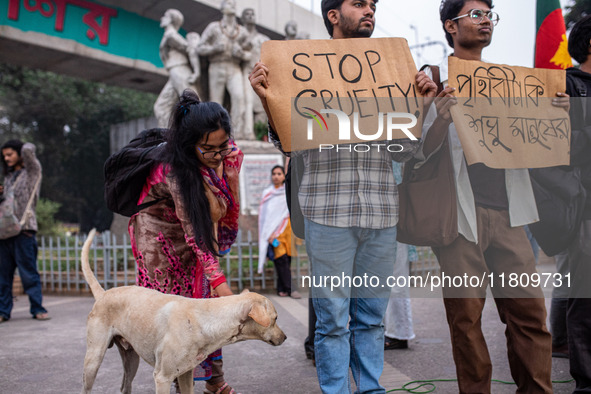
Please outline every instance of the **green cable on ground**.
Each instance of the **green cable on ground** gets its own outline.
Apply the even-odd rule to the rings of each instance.
[[[397,391],[401,391],[418,394],[424,394],[433,392],[437,388],[433,382],[453,382],[458,380],[456,379],[431,379],[429,380],[415,380],[407,383],[402,386],[402,388],[397,389],[393,389],[385,392],[388,393]],[[427,391],[416,391],[422,388]],[[407,387],[411,385],[418,385],[414,387]]]
[[[404,384],[401,388],[388,390],[386,393],[401,391],[417,394],[426,394],[435,391],[436,387],[435,382],[457,382],[457,379],[432,379],[428,380],[415,380]],[[514,382],[503,381],[495,379],[491,379],[491,382],[514,385]],[[574,381],[574,379],[570,379],[568,380],[564,380],[552,381],[552,383],[560,384],[565,383],[569,383]],[[417,385],[414,387],[407,387],[411,385]],[[425,391],[417,391],[422,388]]]

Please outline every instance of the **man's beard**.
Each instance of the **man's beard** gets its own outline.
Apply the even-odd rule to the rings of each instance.
[[[343,31],[347,33],[347,38],[366,38],[371,37],[374,29],[372,22],[372,27],[362,27],[363,20],[361,20],[355,25],[350,19],[345,19],[343,26]]]
[[[360,38],[367,38],[371,37],[372,34],[374,29],[372,28],[363,27],[359,26],[355,31],[355,37]]]

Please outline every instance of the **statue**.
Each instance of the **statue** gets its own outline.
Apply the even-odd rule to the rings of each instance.
[[[236,0],[225,0],[221,2],[222,21],[210,23],[203,32],[197,50],[199,55],[207,57],[209,61],[208,73],[209,85],[209,99],[222,104],[226,88],[230,96],[231,104],[231,114],[235,139],[254,139],[254,135],[245,133],[244,126],[245,92],[241,62],[250,60],[250,44],[248,40],[248,33],[244,27],[238,24],[236,16]]]
[[[186,88],[190,88],[200,94],[197,82],[200,76],[200,70],[199,59],[196,50],[196,46],[199,41],[199,35],[194,32],[187,34],[187,40],[178,32],[184,21],[182,13],[175,9],[168,9],[161,18],[160,26],[165,29],[159,48],[160,57],[165,67],[169,74],[169,79],[160,93],[154,105],[154,113],[158,121],[159,127],[168,127],[169,117],[173,106],[178,102],[178,98]]]
[[[250,59],[243,63],[243,73],[245,96],[245,103],[244,128],[247,135],[254,135],[253,123],[260,122],[267,123],[266,115],[261,102],[256,95],[250,84],[248,77],[256,62],[260,60],[260,56],[262,43],[270,39],[269,37],[258,32],[256,28],[256,19],[254,9],[250,8],[243,9],[241,19],[248,33],[248,41],[251,47],[250,53],[251,53]]]
[[[285,40],[292,40],[297,39],[297,24],[298,23],[293,20],[291,20],[286,23],[284,30],[285,32]]]
[[[311,38],[311,37],[310,33],[305,31],[300,31],[302,32],[298,32],[297,36],[296,34],[296,39],[299,40],[307,40]]]

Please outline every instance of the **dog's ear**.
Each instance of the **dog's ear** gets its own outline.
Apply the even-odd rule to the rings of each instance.
[[[254,301],[252,305],[248,316],[254,320],[255,322],[264,327],[270,327],[271,322],[265,307],[261,302]]]
[[[246,288],[244,289],[243,290],[240,294],[244,294],[249,293],[249,289]]]

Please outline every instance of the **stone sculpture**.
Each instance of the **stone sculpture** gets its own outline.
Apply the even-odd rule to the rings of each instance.
[[[254,139],[252,132],[248,135],[245,131],[244,126],[245,98],[245,87],[243,79],[242,62],[250,60],[250,54],[251,46],[248,40],[249,34],[243,26],[239,25],[236,16],[236,0],[224,0],[221,4],[222,20],[210,23],[203,32],[197,50],[198,54],[207,58],[209,62],[208,72],[209,88],[209,100],[223,104],[226,89],[229,93],[231,105],[231,113],[235,139]]]
[[[160,93],[154,105],[154,113],[158,121],[159,127],[168,127],[170,112],[185,88],[191,88],[201,95],[201,93],[198,88],[198,80],[200,76],[200,70],[199,59],[196,50],[196,46],[200,39],[199,34],[194,32],[187,34],[186,40],[178,31],[184,22],[184,18],[181,12],[175,9],[168,9],[161,18],[160,26],[165,30],[159,48],[160,57],[165,67],[169,74],[169,79]]]
[[[248,33],[248,41],[251,47],[251,58],[243,63],[243,73],[245,96],[245,113],[244,118],[245,130],[245,134],[254,136],[254,132],[253,127],[256,122],[262,122],[266,124],[267,120],[262,104],[251,87],[248,77],[256,62],[260,60],[261,48],[262,44],[271,38],[258,32],[256,28],[256,18],[254,9],[250,8],[245,8],[242,13],[241,19]]]
[[[293,20],[289,20],[286,24],[284,28],[285,34],[285,40],[292,40],[297,39],[297,28],[298,30],[297,24],[298,23]]]

